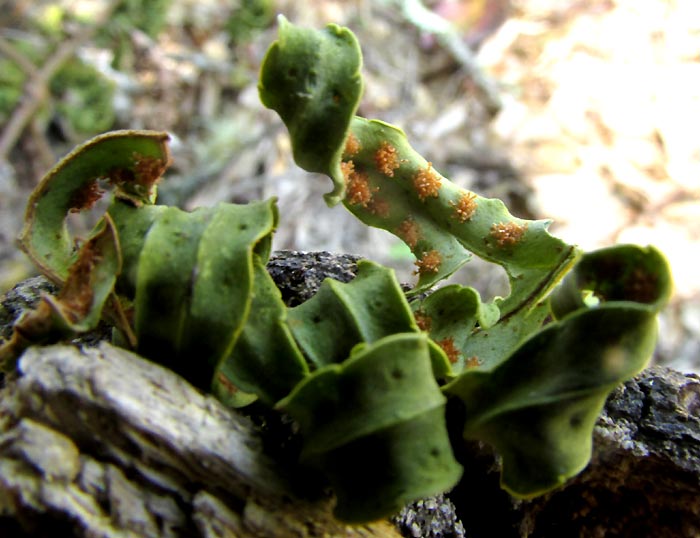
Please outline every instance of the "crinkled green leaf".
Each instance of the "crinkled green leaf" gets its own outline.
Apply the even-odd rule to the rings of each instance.
[[[494,325],[488,328],[478,327],[465,339],[460,351],[465,357],[470,358],[472,364],[487,369],[492,368],[509,357],[518,347],[521,343],[541,329],[543,325],[550,315],[549,305],[547,301],[543,301],[526,310],[520,310],[503,317]]]
[[[525,329],[536,331],[549,310],[543,302],[524,319],[521,313],[511,319],[513,336],[509,337],[509,328],[502,318],[491,330],[497,333],[481,338],[479,332],[470,336],[464,348],[489,354],[485,346],[498,344],[501,350],[514,350],[506,358],[478,371],[467,371],[445,388],[446,393],[458,397],[464,402],[466,411],[465,438],[485,440],[493,444],[503,457],[502,485],[515,495],[527,497],[536,495],[559,485],[582,469],[590,459],[592,431],[597,417],[610,391],[643,368],[651,356],[656,342],[656,314],[669,298],[671,285],[670,271],[664,257],[655,248],[621,245],[587,253],[553,295],[552,302],[561,319],[549,325],[517,347]],[[595,294],[598,302],[586,303],[586,294]]]
[[[666,304],[671,294],[672,288],[671,274],[666,260],[658,250],[652,246],[642,247],[635,245],[617,245],[586,253],[552,296],[551,300],[553,313],[560,318],[575,310],[586,307],[586,301],[594,298],[592,302],[630,301],[648,305],[657,313]]]
[[[425,204],[411,191],[412,197],[406,194],[406,183],[399,178],[400,166],[390,179],[376,170],[375,154],[381,143],[389,143],[401,153],[403,149],[417,155],[408,144],[405,134],[401,129],[381,121],[354,117],[351,124],[351,131],[362,147],[352,157],[346,156],[347,161],[352,161],[355,173],[362,174],[361,185],[366,180],[366,188],[372,197],[367,203],[355,202],[352,196],[360,187],[350,182],[350,195],[343,200],[344,206],[365,224],[386,230],[395,235],[407,244],[417,259],[434,250],[440,255],[440,265],[433,271],[418,271],[419,280],[414,292],[423,291],[452,274],[471,259],[472,255],[453,233],[445,233],[443,220],[449,225],[449,219],[436,220],[425,211]],[[407,167],[409,162],[400,162],[401,166]],[[428,162],[419,157],[426,167]]]
[[[400,129],[380,121],[354,117],[355,106],[334,106],[333,93],[326,88],[344,87],[349,79],[353,81],[351,87],[360,87],[358,71],[361,64],[361,52],[350,32],[333,27],[333,34],[344,38],[328,40],[327,33],[298,28],[283,20],[280,25],[280,39],[271,47],[262,69],[261,98],[264,104],[278,112],[289,129],[296,162],[306,170],[327,173],[334,182],[333,200],[344,197],[345,206],[365,223],[390,231],[405,241],[417,258],[419,280],[415,292],[425,290],[455,271],[469,259],[471,252],[504,267],[509,277],[511,294],[498,302],[502,317],[518,310],[528,310],[541,301],[571,267],[579,254],[576,248],[547,233],[548,221],[529,221],[512,216],[500,200],[483,198],[458,187],[434,170],[431,164],[413,149]],[[307,85],[325,89],[319,93],[307,90]],[[317,147],[320,142],[324,146],[321,159]],[[297,131],[299,122],[303,124],[302,136]],[[344,177],[345,189],[340,186]]]
[[[466,414],[464,438],[484,440],[494,445],[503,458],[502,486],[516,496],[531,497],[558,486],[584,468],[590,459],[592,429],[608,394],[617,385],[643,368],[652,354],[656,339],[656,322],[654,313],[646,306],[628,303],[576,311],[557,323],[553,323],[528,340],[506,361],[490,371],[467,371],[445,388],[446,393],[463,400]]]
[[[138,342],[137,350],[144,356],[174,369],[202,388],[210,388],[213,372],[220,360],[229,355],[249,313],[253,286],[253,259],[257,243],[263,242],[265,251],[267,238],[273,231],[277,217],[274,200],[244,205],[220,204],[215,207],[186,212],[173,207],[164,209],[148,230],[138,261],[135,302],[135,330]]]
[[[167,134],[149,131],[117,131],[96,137],[69,154],[44,178],[31,197],[27,212],[27,221],[21,240],[24,247],[43,272],[58,282],[66,281],[63,292],[56,298],[47,298],[44,307],[52,312],[52,324],[45,331],[68,333],[93,329],[101,316],[108,315],[135,348],[146,357],[171,367],[202,388],[209,388],[218,362],[230,354],[248,316],[253,292],[253,256],[268,257],[278,216],[274,200],[240,206],[229,204],[187,212],[178,209],[154,206],[157,182],[168,163]],[[103,194],[98,179],[114,187],[114,200],[102,222],[79,256],[75,252],[65,221],[68,212],[88,209]],[[105,234],[97,233],[109,224],[112,249],[91,257],[83,253]],[[121,298],[112,302],[106,315],[103,308],[106,299],[115,289]],[[95,298],[94,308],[89,308],[86,298]]]
[[[461,374],[444,386],[444,393],[465,403],[464,437],[490,441],[504,457],[503,485],[514,494],[527,497],[559,485],[588,462],[592,427],[610,389],[645,365],[655,343],[655,315],[671,294],[671,279],[665,260],[656,249],[620,246],[580,256],[579,250],[548,234],[548,221],[529,221],[512,216],[501,201],[484,198],[454,185],[412,149],[400,128],[354,116],[362,89],[360,48],[350,31],[331,24],[322,32],[297,28],[281,17],[279,38],[265,56],[259,87],[263,104],[278,111],[290,131],[295,159],[304,169],[330,175],[334,190],[325,197],[331,205],[340,201],[365,223],[396,233],[416,255],[419,279],[414,295],[450,275],[470,259],[472,253],[503,267],[510,278],[510,295],[485,305],[474,289],[450,285],[413,304],[425,334],[421,333],[392,270],[361,261],[356,279],[347,285],[328,280],[310,301],[287,312],[265,266],[278,216],[274,200],[241,206],[229,204],[189,212],[154,205],[156,182],[169,162],[165,132],[123,131],[99,136],[68,155],[46,176],[31,197],[20,243],[44,273],[65,287],[58,297],[42,300],[40,309],[18,324],[13,341],[0,347],[0,358],[6,365],[18,349],[48,336],[90,329],[101,316],[112,317],[141,353],[178,371],[201,388],[212,388],[228,405],[242,405],[258,397],[293,414],[303,433],[302,460],[325,471],[338,496],[337,515],[348,522],[364,522],[397,511],[405,502],[452,487],[462,471],[453,458],[445,424],[445,398],[435,379],[453,379],[448,357]],[[99,179],[115,187],[115,201],[79,253],[65,226],[66,213],[86,209],[101,195]],[[574,270],[549,300],[549,293],[575,264]],[[551,312],[560,319],[541,329]]]
[[[353,346],[363,342],[372,343],[388,335],[404,332],[416,332],[418,329],[393,270],[366,260],[360,260],[356,277],[347,284],[331,279],[326,279],[316,294],[309,300],[289,311],[289,324],[293,334],[310,362],[317,368],[330,364],[343,362],[349,356]]]
[[[268,405],[272,405],[289,394],[296,385],[308,374],[308,367],[286,323],[287,310],[282,300],[281,293],[268,273],[262,260],[257,254],[254,258],[254,272],[252,302],[250,313],[231,354],[219,364],[213,383],[213,392],[223,403],[235,407],[247,405],[258,397]]]
[[[291,331],[310,363],[316,368],[345,361],[355,346],[361,343],[373,343],[386,336],[407,332],[418,332],[418,328],[393,270],[366,260],[358,262],[358,273],[350,283],[343,283],[330,279],[325,280],[319,290],[311,299],[289,311],[288,321]],[[450,369],[446,355],[435,346],[431,346],[431,354],[436,377],[440,378],[446,376]]]
[[[86,210],[100,195],[96,181],[102,179],[112,181],[120,195],[140,203],[151,203],[155,195],[155,183],[169,163],[169,155],[166,144],[168,137],[166,133],[151,131],[114,131],[94,138],[75,149],[60,161],[42,180],[30,197],[25,217],[25,225],[20,236],[19,245],[26,252],[42,273],[57,283],[64,282],[75,257],[74,241],[70,236],[66,223],[68,212]]]
[[[168,210],[167,206],[155,205],[145,205],[137,207],[130,203],[116,198],[109,207],[107,212],[115,224],[118,234],[123,265],[122,271],[118,280],[116,290],[121,296],[133,298],[136,292],[138,262],[145,239],[151,227],[162,214]]]
[[[109,297],[113,295],[115,282],[120,272],[122,262],[120,248],[114,224],[110,217],[105,217],[98,224],[90,237],[79,250],[76,261],[70,268],[67,280],[57,297],[45,296],[44,300],[50,303],[57,319],[56,322],[65,326],[66,334],[85,332],[96,327],[102,316],[103,308]]]
[[[354,117],[350,131],[362,147],[355,153],[345,157],[347,162],[352,161],[354,173],[365,175],[373,199],[367,203],[355,203],[347,196],[344,204],[365,223],[393,232],[408,244],[420,262],[429,253],[436,253],[439,258],[437,267],[419,264],[419,281],[415,291],[425,290],[450,274],[468,260],[471,252],[484,259],[503,266],[508,275],[511,288],[510,295],[497,303],[503,316],[515,310],[527,308],[546,294],[570,268],[578,255],[578,250],[546,232],[550,221],[529,221],[511,216],[501,200],[484,198],[459,188],[438,172],[410,146],[403,131],[379,121]],[[387,144],[395,151],[396,167],[389,176],[377,167],[377,153]],[[434,194],[426,194],[416,187],[416,177],[428,174],[435,183]]]
[[[190,365],[182,362],[193,361],[194,357],[188,355],[189,350],[185,327],[197,272],[197,254],[201,236],[212,215],[211,211],[202,208],[191,213],[169,206],[152,225],[146,237],[139,257],[135,298],[134,302],[135,316],[134,327],[138,342],[137,353],[167,366],[183,375],[188,371]],[[200,366],[213,372],[212,364],[207,364],[206,359]]]
[[[186,322],[187,330],[188,348],[197,350],[201,355],[215,357],[219,360],[228,355],[247,318],[252,300],[255,256],[262,254],[267,259],[272,235],[278,220],[276,200],[253,202],[243,205],[219,204],[213,208],[214,216],[202,235],[197,255],[197,265],[193,285],[193,291]]]
[[[491,304],[482,304],[479,293],[475,289],[458,285],[449,285],[435,291],[422,300],[415,300],[410,304],[422,329],[426,331],[430,338],[443,348],[447,353],[452,364],[453,372],[458,373],[467,368],[483,364],[482,360],[468,353],[468,342],[479,327],[489,327],[497,321],[499,313],[498,308]]]
[[[292,137],[294,157],[297,163],[306,170],[328,174],[334,181],[334,191],[325,196],[329,204],[335,204],[343,198],[345,186],[340,168],[340,157],[350,121],[357,107],[362,91],[362,80],[360,76],[361,56],[356,37],[347,29],[330,23],[323,31],[314,31],[300,28],[288,22],[283,16],[279,16],[279,38],[268,50],[260,72],[259,89],[260,98],[264,105],[277,111],[285,123]]]
[[[109,318],[130,336],[129,321],[122,303],[114,296],[115,281],[122,268],[122,246],[120,240],[120,225],[108,214],[102,218],[80,250],[76,247],[77,241],[70,236],[66,222],[67,214],[90,209],[103,194],[102,186],[112,185],[116,196],[132,205],[150,204],[155,200],[156,184],[169,162],[166,133],[151,131],[115,131],[96,137],[72,151],[50,170],[31,194],[25,215],[25,224],[18,242],[43,274],[64,287],[57,297],[45,297],[37,311],[27,315],[24,326],[17,324],[12,340],[2,345],[1,353],[6,361],[29,344],[52,341],[94,328],[101,317]],[[19,347],[13,341],[23,343]]]
[[[527,310],[519,310],[499,319],[500,313],[497,306],[492,303],[483,303],[477,291],[472,288],[456,285],[450,285],[439,289],[422,299],[413,300],[411,305],[420,324],[430,337],[442,347],[449,357],[454,375],[471,368],[491,369],[504,360],[526,339],[540,329],[550,313],[548,303],[544,301]]]
[[[335,515],[346,522],[363,522],[384,517],[399,510],[406,502],[448,489],[457,482],[461,474],[461,467],[454,459],[446,429],[444,413],[445,400],[432,374],[431,358],[427,338],[420,333],[404,333],[383,338],[372,344],[357,346],[345,362],[322,367],[305,379],[277,406],[290,414],[299,422],[304,443],[301,456],[303,462],[321,468],[328,477],[338,497]]]

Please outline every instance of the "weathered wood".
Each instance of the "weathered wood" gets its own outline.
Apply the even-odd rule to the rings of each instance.
[[[69,535],[95,537],[266,536],[399,536],[387,522],[352,529],[333,520],[330,498],[317,491],[317,499],[304,498],[296,489],[291,475],[301,470],[282,466],[265,454],[262,437],[250,420],[228,409],[211,397],[203,394],[170,371],[104,342],[97,348],[80,349],[64,345],[29,349],[20,360],[18,378],[7,385],[1,398],[0,473],[0,525],[13,525],[36,537],[56,526],[70,531]]]

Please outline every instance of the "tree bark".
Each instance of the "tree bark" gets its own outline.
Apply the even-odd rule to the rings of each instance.
[[[29,349],[20,360],[18,378],[7,385],[1,398],[0,473],[0,528],[12,528],[31,536],[152,537],[200,536],[215,537],[399,536],[387,522],[360,527],[343,526],[331,516],[332,498],[320,489],[301,492],[296,484],[304,483],[301,469],[274,460],[265,453],[264,437],[250,419],[223,407],[217,400],[201,393],[172,372],[104,342],[96,348],[79,349],[65,345]]]

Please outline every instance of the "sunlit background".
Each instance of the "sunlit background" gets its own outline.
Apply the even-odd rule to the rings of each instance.
[[[0,292],[33,273],[31,265],[13,246],[28,193],[47,169],[70,148],[97,133],[116,128],[167,129],[173,136],[174,165],[161,189],[161,201],[189,208],[225,201],[239,202],[278,196],[282,217],[275,248],[358,253],[396,268],[402,281],[414,281],[411,253],[392,235],[363,226],[341,208],[326,208],[321,195],[330,189],[330,180],[303,172],[293,164],[287,134],[277,116],[259,105],[256,86],[257,72],[265,50],[276,35],[276,14],[281,13],[297,24],[320,27],[331,21],[352,28],[363,46],[366,88],[360,114],[397,124],[406,131],[413,145],[444,174],[463,187],[504,200],[513,213],[524,218],[553,218],[552,232],[587,249],[623,242],[657,245],[670,258],[676,286],[674,300],[662,317],[661,341],[656,360],[683,370],[700,370],[700,86],[700,3],[696,0],[578,0],[441,0],[437,1],[211,0],[13,0],[0,2]],[[455,277],[490,296],[508,292],[502,271],[484,263],[472,262]]]

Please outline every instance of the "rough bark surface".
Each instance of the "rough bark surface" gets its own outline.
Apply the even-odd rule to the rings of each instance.
[[[1,399],[0,474],[0,528],[12,528],[30,535],[110,537],[241,536],[397,536],[387,523],[353,529],[339,524],[330,516],[331,502],[317,491],[317,499],[307,499],[295,489],[294,469],[284,468],[265,454],[262,437],[250,420],[225,408],[210,396],[203,395],[174,373],[104,342],[97,348],[80,349],[64,345],[30,349],[21,358],[18,378],[8,384]]]
[[[21,359],[19,374],[0,393],[0,536],[180,537],[399,536],[397,529],[385,522],[358,528],[341,526],[331,516],[332,500],[319,485],[293,463],[296,445],[287,423],[271,424],[269,416],[257,421],[227,409],[168,370],[104,343],[97,347],[55,346],[29,349]],[[498,487],[498,460],[486,446],[474,442],[458,455],[465,465],[465,477],[449,496],[420,501],[408,507],[394,520],[404,537],[504,537],[633,536],[680,537],[700,536],[700,377],[653,366],[612,393],[594,433],[594,457],[586,470],[561,489],[527,503],[514,501]],[[305,254],[288,252],[275,255],[268,267],[288,304],[298,304],[314,293],[326,275],[346,282],[354,276],[357,258],[323,253]],[[46,289],[44,282],[32,279],[3,298],[0,325],[10,323]]]

